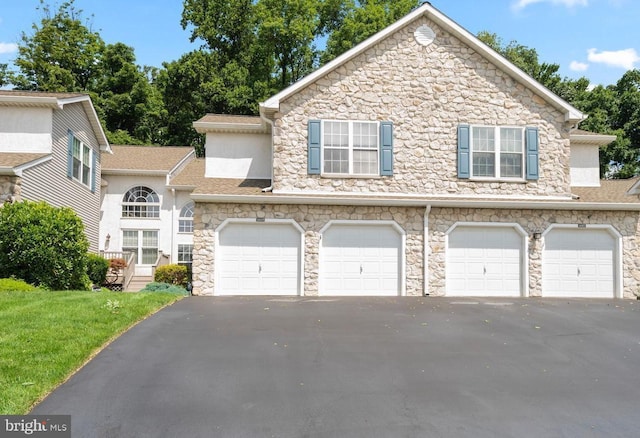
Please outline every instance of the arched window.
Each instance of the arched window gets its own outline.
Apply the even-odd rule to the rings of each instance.
[[[193,226],[194,206],[194,202],[190,202],[184,206],[181,210],[179,217],[179,233],[193,233]]]
[[[122,212],[122,217],[127,218],[159,218],[160,201],[158,195],[150,188],[142,186],[137,186],[130,189],[123,197]]]

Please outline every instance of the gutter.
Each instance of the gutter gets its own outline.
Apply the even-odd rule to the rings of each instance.
[[[295,196],[267,195],[225,195],[199,194],[191,194],[192,199],[197,202],[256,204],[286,204],[297,205],[301,204],[318,205],[351,205],[374,206],[420,207],[453,208],[492,208],[496,209],[569,210],[597,210],[620,211],[640,211],[640,203],[602,203],[567,201],[523,201],[513,200],[509,201],[487,200],[445,200],[413,199],[377,199],[358,197],[341,197]]]

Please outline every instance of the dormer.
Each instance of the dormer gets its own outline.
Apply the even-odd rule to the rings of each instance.
[[[616,140],[616,136],[610,135],[598,134],[577,129],[570,134],[570,175],[572,187],[600,187],[600,175],[599,148],[608,144]]]

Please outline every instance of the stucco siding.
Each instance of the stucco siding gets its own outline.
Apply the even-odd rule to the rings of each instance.
[[[90,244],[90,251],[98,252],[100,197],[100,151],[98,143],[81,103],[67,105],[62,109],[53,110],[52,159],[46,162],[23,171],[22,198],[28,200],[36,201],[43,200],[56,207],[66,206],[72,208],[81,218],[84,224],[86,234]],[[68,129],[73,131],[74,135],[93,150],[97,157],[95,174],[97,179],[93,194],[89,187],[67,177]]]
[[[274,147],[274,191],[371,192],[474,195],[479,194],[566,196],[570,193],[569,164],[569,126],[565,123],[563,114],[428,19],[420,18],[287,99],[280,104],[280,112],[275,114]],[[377,178],[330,178],[307,174],[307,123],[309,119],[366,120],[394,122],[394,176]],[[539,180],[519,183],[494,181],[486,182],[458,179],[457,174],[457,126],[461,123],[484,125],[533,126],[539,129],[540,157]],[[418,26],[428,24],[437,33],[434,43],[425,48],[417,44],[413,34]]]

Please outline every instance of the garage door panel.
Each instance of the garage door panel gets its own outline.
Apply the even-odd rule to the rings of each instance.
[[[400,234],[389,225],[375,225],[359,224],[355,225],[335,224],[325,230],[322,237],[322,255],[320,265],[320,295],[352,295],[356,296],[379,295],[398,295],[400,289],[399,266],[401,258],[400,252],[401,240]]]
[[[219,283],[216,287],[216,293],[220,295],[297,295],[299,290],[300,262],[300,233],[290,224],[266,224],[230,223],[218,233],[218,246],[216,262]]]
[[[523,249],[522,236],[512,227],[492,227],[458,226],[448,236],[447,263],[447,295],[456,296],[521,296],[521,269]]]
[[[561,227],[553,229],[546,234],[544,243],[542,276],[543,280],[543,295],[553,297],[613,297],[615,288],[614,269],[616,238],[604,229],[570,229]]]

